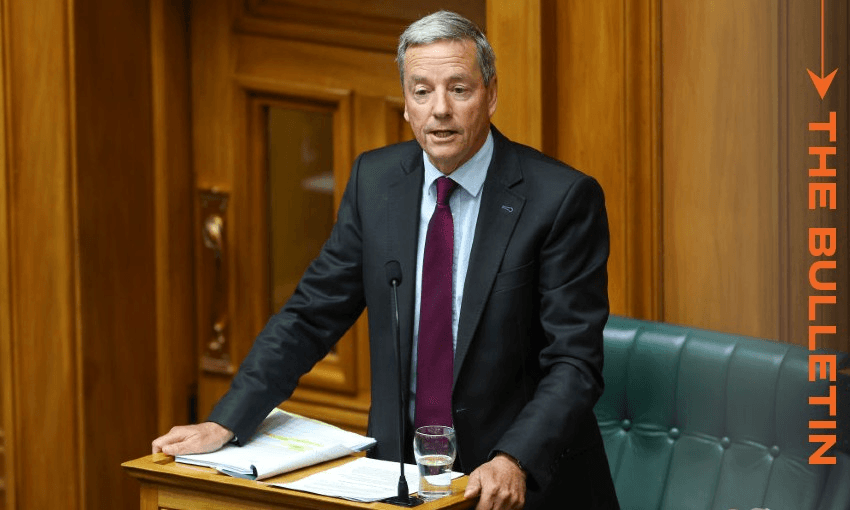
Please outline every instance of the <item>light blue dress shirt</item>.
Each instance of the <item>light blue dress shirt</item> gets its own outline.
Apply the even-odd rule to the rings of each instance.
[[[493,153],[493,135],[489,132],[485,143],[473,157],[453,172],[450,176],[458,185],[449,200],[454,226],[452,323],[453,348],[456,348],[458,326],[465,280],[480,206],[483,186]],[[422,280],[422,268],[428,225],[436,206],[436,179],[444,175],[430,161],[427,155],[423,150],[424,172],[417,254],[414,324],[411,363],[409,414],[413,421],[415,407],[417,354]]]

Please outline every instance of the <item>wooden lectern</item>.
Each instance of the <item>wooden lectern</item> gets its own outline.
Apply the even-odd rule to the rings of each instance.
[[[269,486],[268,483],[291,482],[320,471],[352,461],[356,457],[347,457],[271,478],[262,482],[240,479],[217,473],[214,469],[175,463],[173,457],[159,453],[123,463],[122,467],[141,484],[141,510],[193,510],[197,509],[212,510],[303,509],[353,509],[396,510],[403,508],[381,503],[359,503]],[[415,507],[420,510],[450,509],[455,510],[473,508],[477,500],[464,500],[463,493],[469,477],[464,476],[452,481],[452,495]]]

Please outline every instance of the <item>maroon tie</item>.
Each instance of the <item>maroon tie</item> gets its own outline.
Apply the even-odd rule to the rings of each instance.
[[[436,179],[437,191],[437,204],[428,226],[423,263],[418,341],[416,400],[414,424],[416,428],[426,425],[452,425],[451,394],[453,374],[452,291],[454,230],[452,216],[448,200],[457,183],[446,177]]]

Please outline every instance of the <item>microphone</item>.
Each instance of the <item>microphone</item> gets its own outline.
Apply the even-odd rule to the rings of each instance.
[[[394,259],[385,264],[385,269],[388,285],[392,287],[392,316],[394,339],[394,343],[397,365],[397,374],[399,397],[399,461],[400,473],[397,496],[385,500],[384,502],[398,506],[411,507],[424,503],[420,498],[410,496],[404,470],[405,404],[404,389],[402,382],[398,302],[397,289],[402,280],[402,273],[400,263]]]
[[[395,260],[391,260],[385,264],[385,270],[387,278],[388,285],[394,287],[401,284],[402,279],[402,274],[401,267],[399,262]],[[397,306],[396,309],[397,312]]]

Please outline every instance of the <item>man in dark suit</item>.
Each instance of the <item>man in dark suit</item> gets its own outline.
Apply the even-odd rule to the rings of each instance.
[[[409,389],[410,407],[404,410],[414,424],[449,424],[456,429],[459,454],[454,468],[471,473],[466,496],[480,497],[478,508],[618,508],[603,446],[592,408],[602,392],[602,331],[608,315],[607,284],[608,230],[602,190],[595,180],[528,147],[511,142],[489,124],[498,100],[493,51],[480,31],[469,21],[453,13],[439,12],[413,23],[400,38],[398,58],[405,100],[405,113],[417,140],[361,154],[355,162],[330,239],[305,273],[294,295],[260,334],[230,387],[206,423],[176,428],[153,443],[153,450],[173,454],[214,450],[232,439],[247,440],[272,407],[291,396],[299,377],[321,359],[368,305],[373,388],[368,433],[378,441],[371,456],[397,461],[399,403],[386,263],[397,260],[403,276],[399,289],[403,388]]]

